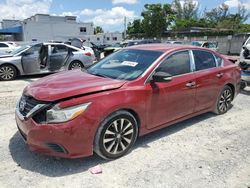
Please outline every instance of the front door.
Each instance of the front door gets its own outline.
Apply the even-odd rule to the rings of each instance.
[[[32,74],[39,73],[40,71],[40,56],[39,54],[42,44],[37,44],[33,46],[29,48],[29,49],[22,53],[21,63],[22,63],[23,70],[25,74]]]
[[[194,109],[195,93],[195,77],[191,70],[190,55],[189,51],[182,51],[171,55],[165,60],[162,62],[155,72],[165,72],[170,74],[173,76],[171,81],[167,82],[152,82],[147,84],[146,88],[149,93],[148,98],[147,124],[147,128],[150,129],[162,125],[193,113]]]
[[[60,70],[65,63],[68,53],[68,47],[62,44],[57,44],[59,45],[51,45],[50,52],[48,67],[48,70],[54,72],[52,71],[56,71]]]

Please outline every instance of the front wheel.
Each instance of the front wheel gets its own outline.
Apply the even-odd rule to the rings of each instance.
[[[231,107],[231,103],[233,99],[233,92],[231,88],[232,87],[230,87],[226,85],[223,89],[218,98],[217,101],[215,112],[215,113],[219,115],[222,114],[226,113]]]
[[[17,75],[17,71],[15,67],[11,65],[2,65],[0,68],[0,80],[7,81],[15,79]]]
[[[126,111],[121,110],[114,113],[107,117],[101,124],[96,134],[94,145],[94,151],[101,157],[105,159],[116,159],[126,154],[132,147],[133,146],[138,134],[138,125],[136,120],[132,114]]]

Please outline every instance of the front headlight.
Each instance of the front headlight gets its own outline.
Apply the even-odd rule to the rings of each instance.
[[[66,108],[63,108],[61,109],[58,104],[56,105],[51,109],[46,112],[46,122],[49,123],[58,123],[65,122],[71,120],[75,118],[84,112],[91,103],[86,103],[84,104],[83,104]]]

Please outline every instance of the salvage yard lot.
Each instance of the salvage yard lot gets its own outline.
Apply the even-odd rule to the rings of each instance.
[[[11,187],[97,187],[221,187],[239,187],[246,188],[250,187],[250,87],[240,93],[233,102],[233,107],[226,115],[216,116],[211,113],[207,113],[140,138],[131,152],[126,156],[114,161],[105,161],[95,155],[91,157],[80,159],[56,159],[52,157],[45,156],[31,152],[27,148],[17,130],[14,117],[14,110],[16,102],[25,86],[38,78],[33,77],[23,77],[18,80],[6,82],[0,82],[0,163],[0,188]],[[99,164],[103,172],[97,175],[93,175],[87,170]]]

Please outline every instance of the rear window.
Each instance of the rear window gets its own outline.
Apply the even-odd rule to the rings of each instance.
[[[0,48],[5,48],[9,46],[3,43],[0,43]]]
[[[216,62],[212,53],[205,51],[197,50],[193,50],[194,59],[195,63],[196,71],[203,70],[211,68],[216,67]]]

